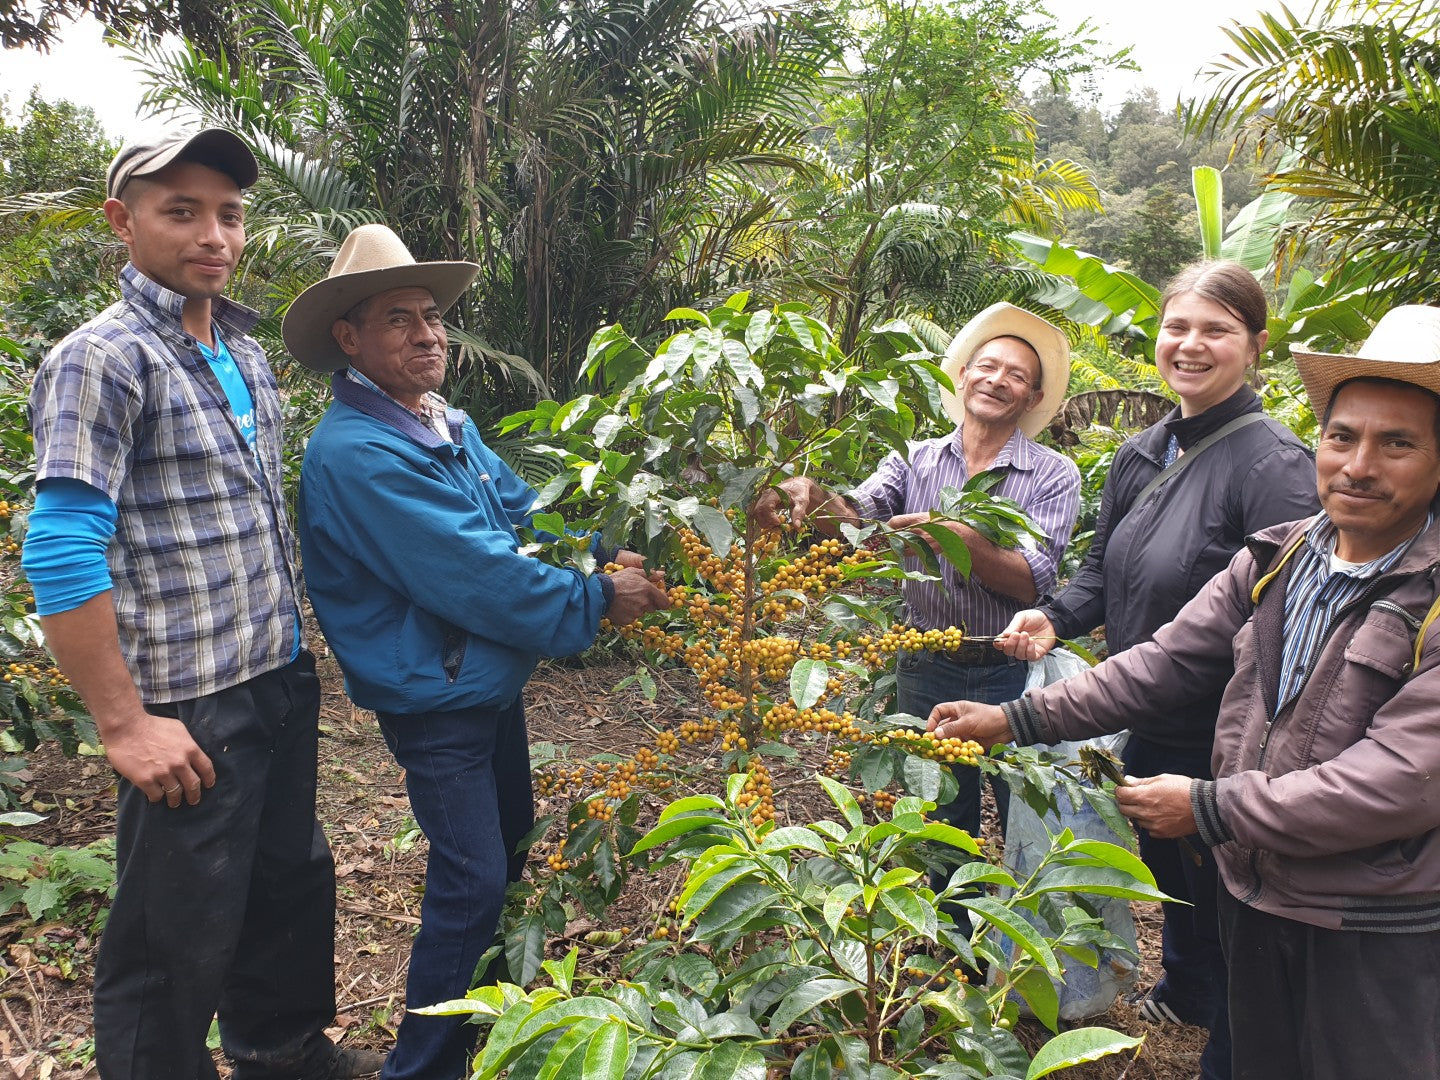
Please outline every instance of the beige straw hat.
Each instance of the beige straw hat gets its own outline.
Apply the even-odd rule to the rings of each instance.
[[[1348,380],[1363,377],[1381,378],[1408,383],[1440,395],[1440,308],[1420,305],[1407,305],[1391,309],[1377,322],[1370,335],[1355,355],[1291,351],[1316,417],[1324,417],[1336,386]]]
[[[351,231],[337,254],[327,277],[304,290],[290,305],[282,322],[282,336],[287,350],[299,362],[316,371],[335,371],[348,366],[349,360],[332,334],[332,324],[362,301],[381,292],[408,286],[428,289],[442,312],[451,308],[481,270],[477,263],[454,261],[416,262],[400,238],[385,225],[368,224]]]
[[[1021,416],[1017,426],[1027,436],[1033,438],[1041,432],[1063,404],[1068,386],[1070,367],[1070,348],[1065,334],[1053,324],[1037,315],[1002,301],[987,308],[972,318],[956,335],[947,350],[941,368],[958,387],[966,364],[981,346],[996,337],[1009,336],[1023,339],[1037,352],[1040,361],[1042,398],[1032,409]],[[942,403],[947,413],[958,425],[964,421],[963,404],[953,392],[941,390]]]

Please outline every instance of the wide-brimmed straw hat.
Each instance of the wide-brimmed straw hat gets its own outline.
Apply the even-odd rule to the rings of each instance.
[[[1022,339],[1034,349],[1040,359],[1042,399],[1019,418],[1017,427],[1027,436],[1032,438],[1042,431],[1063,404],[1069,381],[1070,363],[1069,341],[1061,330],[1040,316],[1008,303],[1002,302],[986,308],[964,325],[951,342],[941,367],[958,388],[966,364],[981,346],[994,338],[1008,336]],[[959,425],[965,418],[963,403],[954,393],[942,390],[942,402],[947,414]]]
[[[1336,387],[1347,380],[1363,377],[1382,378],[1411,384],[1440,395],[1440,308],[1420,305],[1407,305],[1391,309],[1376,324],[1368,338],[1354,355],[1291,351],[1316,417],[1325,415]]]
[[[449,309],[460,297],[481,269],[476,263],[457,261],[417,262],[397,235],[385,225],[368,224],[351,231],[337,254],[327,277],[304,290],[290,305],[282,322],[282,336],[288,352],[304,366],[321,372],[335,371],[347,366],[350,362],[331,332],[334,322],[361,302],[381,292],[408,286],[428,289],[442,312]]]

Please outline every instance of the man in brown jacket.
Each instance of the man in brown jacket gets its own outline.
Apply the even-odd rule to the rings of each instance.
[[[1164,774],[1116,790],[1121,809],[1157,837],[1196,836],[1215,850],[1221,873],[1222,942],[1231,974],[1229,996],[1236,1080],[1346,1080],[1367,1076],[1429,1080],[1440,1075],[1440,698],[1440,628],[1429,634],[1440,605],[1440,307],[1395,308],[1380,321],[1357,357],[1295,353],[1311,404],[1324,421],[1316,458],[1321,514],[1259,533],[1154,640],[1118,655],[1090,672],[1001,706],[949,701],[936,707],[928,724],[939,736],[1028,743],[1076,739],[1126,727],[1159,726],[1177,706],[1221,682],[1226,688],[1216,731],[1213,782]]]

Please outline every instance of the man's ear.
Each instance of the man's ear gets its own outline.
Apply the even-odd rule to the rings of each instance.
[[[348,356],[353,357],[359,354],[359,346],[358,333],[355,326],[343,317],[332,322],[331,332],[341,349]]]
[[[133,242],[133,220],[129,209],[121,200],[114,198],[108,198],[103,205],[103,212],[113,232],[124,242],[128,245]]]

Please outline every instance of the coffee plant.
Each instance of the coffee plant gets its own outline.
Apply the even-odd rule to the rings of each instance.
[[[1059,762],[1025,749],[989,756],[978,744],[924,734],[918,718],[886,715],[897,651],[954,649],[966,639],[963,626],[922,631],[899,622],[898,582],[937,575],[942,557],[967,574],[970,554],[942,520],[962,520],[1005,547],[1028,541],[1034,530],[1015,505],[992,494],[998,476],[986,473],[943,495],[933,521],[903,532],[873,521],[829,535],[762,529],[749,511],[758,492],[792,475],[809,474],[834,491],[855,485],[884,453],[940,426],[943,373],[903,323],[877,328],[844,356],[826,326],[795,305],[753,310],[742,294],[711,312],[672,311],[684,328],[651,350],[613,326],[594,336],[585,367],[595,390],[566,403],[544,402],[503,422],[503,436],[527,435],[525,454],[551,462],[528,544],[537,557],[597,570],[590,538],[640,551],[666,574],[672,606],[617,632],[645,657],[631,680],[653,698],[659,670],[681,666],[694,672],[702,713],[664,729],[630,757],[570,758],[563,747],[535,747],[538,793],[570,807],[563,820],[544,818],[531,836],[536,882],[515,887],[491,974],[500,982],[450,1006],[492,1024],[476,1075],[759,1076],[778,1068],[799,1076],[1031,1076],[1135,1044],[1112,1033],[1058,1036],[1032,1061],[1009,1032],[1020,1000],[1055,1029],[1057,951],[1095,964],[1096,949],[1115,947],[1084,895],[1156,897],[1153,881],[1133,854],[1062,834],[1037,874],[1021,882],[985,859],[975,838],[925,818],[925,808],[954,797],[953,762],[1003,775],[1030,805],[1088,801],[1119,822],[1113,801]],[[578,956],[547,961],[546,939],[564,931],[579,907],[599,918],[633,873],[669,863],[686,866],[686,884],[643,944],[621,961],[619,982],[578,970]],[[844,821],[776,828],[773,767],[805,742],[827,754],[819,780]],[[644,797],[712,786],[717,756],[726,794],[673,802],[648,835],[639,824]],[[977,931],[961,935],[940,902],[968,908]],[[924,887],[924,873],[948,871],[951,885],[938,897]],[[608,956],[625,944],[626,931],[598,931]],[[987,964],[998,981],[988,989],[963,980]],[[1049,939],[1022,915],[1025,910],[1064,930]],[[1014,891],[1003,901],[986,893],[1002,885]]]
[[[851,792],[831,778],[818,778],[840,818],[784,828],[756,820],[744,795],[746,777],[735,775],[722,796],[701,795],[672,802],[633,850],[685,866],[684,883],[674,903],[675,930],[629,954],[618,979],[588,975],[578,970],[578,952],[542,962],[543,984],[526,989],[512,982],[478,988],[465,998],[421,1011],[464,1014],[489,1027],[472,1076],[661,1078],[724,1077],[1039,1077],[1095,1058],[1136,1049],[1142,1041],[1101,1027],[1069,1030],[1051,1039],[1032,1057],[1011,1030],[1018,1016],[1017,993],[1051,1029],[1056,1029],[1062,954],[1094,964],[1098,949],[1118,944],[1097,918],[1071,905],[1056,936],[1044,936],[1024,917],[1061,897],[1104,896],[1153,901],[1162,897],[1141,861],[1123,848],[1061,833],[1040,865],[1022,881],[987,861],[970,835],[925,817],[922,799],[900,797],[887,817],[870,824]],[[938,846],[958,865],[939,895],[923,885],[926,866]],[[976,929],[962,933],[941,905],[947,900],[968,909]],[[1003,974],[986,985],[969,981],[981,959]],[[995,934],[1015,943],[1008,963]],[[1003,900],[982,893],[990,885],[1009,891]]]

